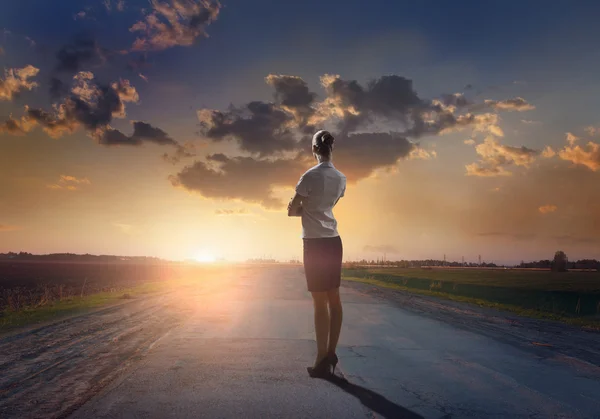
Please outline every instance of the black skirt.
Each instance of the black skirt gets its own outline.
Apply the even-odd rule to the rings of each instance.
[[[342,239],[338,236],[329,238],[319,238],[303,239],[304,244],[303,249],[303,258],[305,274],[309,292],[323,292],[338,288],[340,287],[341,279],[341,272],[343,252]]]

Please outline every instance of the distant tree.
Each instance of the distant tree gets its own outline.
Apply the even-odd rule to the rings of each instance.
[[[567,266],[568,260],[566,254],[562,251],[560,250],[555,253],[554,258],[552,262],[552,270],[556,272],[566,272],[567,270]]]

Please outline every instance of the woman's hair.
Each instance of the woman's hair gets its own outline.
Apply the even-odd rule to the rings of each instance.
[[[321,130],[314,134],[312,143],[318,155],[328,158],[331,157],[334,142],[334,138],[332,134],[325,130]]]

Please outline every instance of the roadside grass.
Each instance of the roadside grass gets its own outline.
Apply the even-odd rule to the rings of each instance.
[[[454,268],[447,269],[401,268],[392,267],[388,268],[346,269],[345,272],[366,272],[377,276],[382,275],[409,278],[417,278],[465,284],[505,287],[524,289],[550,291],[567,291],[600,292],[600,272],[576,272],[571,271],[562,273],[544,270],[494,269],[484,269],[470,268],[466,269]]]
[[[395,281],[374,279],[374,277],[360,277],[343,275],[343,280],[348,281],[359,282],[383,288],[398,290],[420,295],[436,297],[448,300],[472,304],[479,306],[510,312],[521,316],[539,319],[552,320],[561,322],[572,325],[600,331],[600,318],[577,317],[553,313],[537,309],[529,309],[516,305],[499,303],[483,299],[457,295],[439,291],[411,288],[400,284]]]
[[[166,292],[170,288],[174,286],[173,281],[158,281],[145,283],[138,286],[121,289],[115,292],[101,292],[83,296],[72,296],[37,307],[25,307],[18,311],[14,311],[7,308],[2,312],[0,312],[0,335],[5,333],[22,327],[45,323],[50,321],[85,313],[95,309],[118,303],[118,302]]]

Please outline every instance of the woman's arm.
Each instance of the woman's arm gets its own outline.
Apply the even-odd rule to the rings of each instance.
[[[302,200],[304,197],[296,193],[292,200],[290,202],[288,206],[288,216],[292,217],[295,216],[301,216],[302,212]]]

